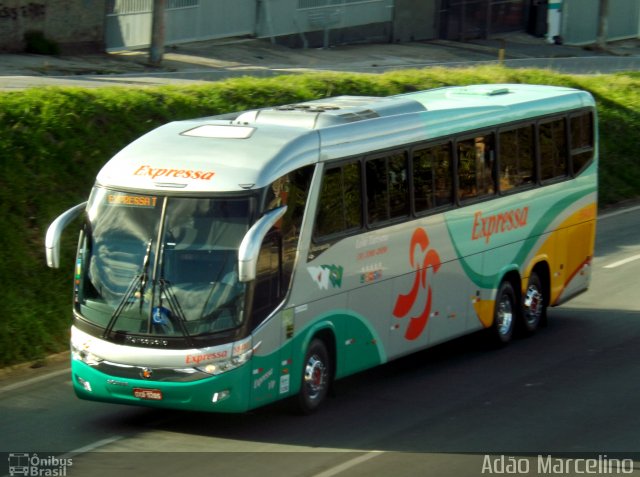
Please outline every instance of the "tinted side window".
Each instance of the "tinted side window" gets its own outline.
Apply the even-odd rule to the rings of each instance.
[[[258,258],[256,272],[256,279],[252,286],[254,287],[252,295],[251,312],[252,326],[254,327],[261,323],[271,312],[279,302],[283,294],[282,284],[280,279],[281,255],[280,257],[281,243],[281,235],[277,233],[276,229],[272,229],[267,235],[262,243]]]
[[[315,225],[314,238],[322,238],[361,227],[361,203],[362,205],[360,162],[354,162],[325,170],[324,174]]]
[[[501,191],[508,191],[517,188],[533,184],[535,180],[534,132],[533,125],[523,127],[499,133],[500,149],[500,169],[499,174]]]
[[[369,225],[395,218],[409,216],[409,197],[407,165],[406,155],[402,153],[396,153],[389,156],[368,160],[366,164],[367,217]]]
[[[573,173],[578,174],[588,166],[593,158],[594,146],[593,113],[586,113],[571,117],[570,122],[570,129],[571,151]]]
[[[568,175],[568,161],[565,119],[559,119],[540,124],[539,129],[539,144],[540,156],[541,178],[543,181],[565,177]]]
[[[343,175],[343,190],[344,224],[345,230],[352,230],[362,228],[362,186],[360,161],[344,165],[342,169]]]
[[[452,167],[451,147],[449,143],[413,151],[413,169],[414,201],[416,214],[437,207],[449,205],[453,202]]]
[[[266,191],[266,210],[272,209],[286,205],[287,211],[280,221],[270,230],[263,242],[259,253],[251,307],[251,316],[255,327],[271,313],[287,292],[293,272],[301,227],[310,184],[313,172],[313,166],[307,166],[280,177],[269,186]]]
[[[380,159],[370,160],[366,162],[366,180],[367,202],[367,215],[368,223],[374,223],[386,220],[389,216],[388,206],[389,194],[387,183],[387,170],[385,157]]]
[[[292,172],[271,183],[268,193],[272,198],[269,204],[269,208],[286,205],[287,210],[281,221],[276,226],[281,233],[282,247],[282,289],[284,293],[288,288],[293,271],[299,237],[313,171],[313,166],[308,166]]]
[[[495,152],[493,134],[483,135],[457,142],[458,162],[459,190],[459,198],[463,200],[495,194],[496,190],[495,179]]]
[[[390,208],[390,218],[403,217],[408,216],[410,208],[408,180],[408,169],[406,153],[400,153],[392,155],[388,158],[387,165],[388,169],[387,173],[389,192]]]

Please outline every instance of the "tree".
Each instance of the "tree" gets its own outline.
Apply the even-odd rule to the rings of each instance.
[[[596,44],[599,49],[605,49],[607,44],[608,26],[609,0],[599,0],[599,15],[598,30],[597,35]]]
[[[151,39],[151,44],[149,54],[149,61],[152,66],[160,66],[164,53],[165,31],[165,22],[166,0],[153,0],[152,24]]]

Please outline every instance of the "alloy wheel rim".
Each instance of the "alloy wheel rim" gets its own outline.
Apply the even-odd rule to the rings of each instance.
[[[529,286],[524,301],[523,301],[525,309],[525,317],[527,324],[532,325],[536,324],[541,318],[543,307],[543,296],[536,286]]]
[[[512,301],[507,295],[503,295],[499,304],[498,310],[497,321],[498,331],[501,336],[505,336],[509,334],[513,321],[513,312]]]
[[[305,367],[304,380],[308,393],[308,395],[311,400],[315,400],[319,398],[326,388],[327,374],[326,366],[317,355],[313,355],[309,359]]]

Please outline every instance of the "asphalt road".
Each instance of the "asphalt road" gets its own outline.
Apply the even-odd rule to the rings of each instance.
[[[531,338],[521,339],[501,350],[489,350],[479,335],[470,336],[337,382],[335,394],[321,411],[305,418],[289,414],[285,402],[242,415],[222,415],[154,410],[80,401],[73,396],[66,363],[52,367],[36,377],[3,382],[0,386],[0,453],[0,475],[9,475],[8,463],[19,453],[44,457],[63,453],[65,476],[237,476],[244,475],[329,477],[334,476],[470,476],[491,475],[510,463],[520,469],[519,475],[578,475],[590,461],[597,475],[640,475],[640,298],[637,281],[640,274],[640,207],[632,207],[600,217],[591,290],[566,305],[550,310],[550,324]],[[619,462],[627,472],[614,472]]]
[[[141,73],[98,75],[44,76],[0,76],[0,90],[8,91],[47,86],[72,86],[86,88],[120,86],[139,86],[184,85],[222,80],[227,78],[245,76],[264,77],[291,74],[309,73],[316,71],[330,71],[372,73],[379,73],[410,68],[424,68],[442,66],[451,68],[477,66],[488,64],[498,64],[497,60],[477,61],[421,61],[416,60],[405,64],[396,61],[391,64],[380,63],[374,66],[365,66],[360,61],[350,65],[338,64],[331,67],[300,68],[288,67],[255,67],[249,66],[237,69],[227,68],[214,69],[210,68],[187,71],[152,73]],[[597,56],[589,57],[574,57],[509,59],[503,63],[507,68],[535,68],[548,69],[567,74],[603,74],[626,71],[640,71],[640,56]]]

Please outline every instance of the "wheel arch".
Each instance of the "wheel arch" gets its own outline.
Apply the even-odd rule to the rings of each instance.
[[[335,377],[337,369],[337,347],[335,330],[331,327],[325,327],[317,330],[310,338],[309,343],[315,339],[319,339],[324,342],[330,357],[330,362],[331,366],[330,370],[332,379]]]
[[[522,279],[520,274],[518,270],[514,268],[506,271],[503,276],[498,285],[498,288],[504,281],[508,281],[511,285],[515,293],[516,305],[516,312],[518,315],[518,319],[520,316],[520,311],[522,300],[522,286],[521,288]]]
[[[548,261],[543,259],[533,265],[526,277],[523,277],[520,289],[522,293],[527,289],[529,277],[534,273],[536,273],[542,282],[543,296],[546,301],[546,303],[551,304],[551,270]]]
[[[304,357],[293,369],[293,376],[298,376],[292,380],[291,390],[294,406],[293,410],[297,413],[305,415],[313,413],[322,405],[331,389],[335,378],[336,360],[336,331],[332,322],[323,320],[307,329],[300,343],[299,354]],[[321,369],[323,361],[329,361],[327,380],[320,378],[326,384],[314,389],[313,379],[311,376],[317,372],[313,369]],[[304,371],[307,364],[312,352],[319,351],[318,345],[321,345],[327,360],[317,359],[310,370]],[[305,375],[308,371],[309,381],[305,385]],[[316,363],[320,363],[320,367],[316,368]]]
[[[494,278],[495,281],[493,285],[493,298],[495,299],[499,288],[502,283],[506,280],[510,282],[516,293],[519,300],[521,297],[521,284],[522,278],[519,270],[516,264],[511,265],[503,268]]]
[[[519,272],[515,269],[511,269],[502,275],[502,277],[497,286],[495,299],[493,303],[493,312],[491,325],[486,330],[487,335],[491,344],[498,348],[503,347],[509,343],[514,335],[516,324],[522,317],[521,309],[522,297],[520,286],[521,281]]]
[[[326,346],[331,362],[331,368],[332,378],[336,376],[338,360],[337,353],[337,331],[334,324],[330,321],[324,320],[316,323],[307,330],[301,344],[300,355],[304,355],[304,354],[314,339],[320,339]]]

